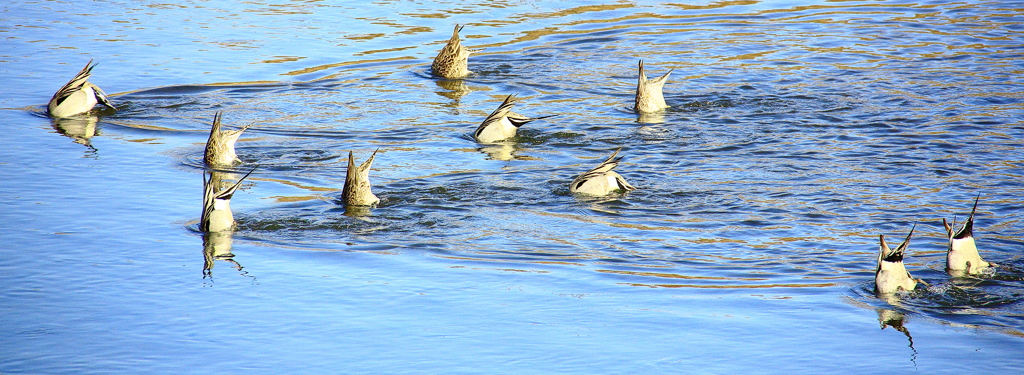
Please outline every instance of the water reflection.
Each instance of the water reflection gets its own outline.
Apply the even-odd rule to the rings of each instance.
[[[367,220],[366,217],[371,215],[372,213],[373,206],[364,206],[350,205],[346,205],[343,214],[347,216],[360,219]]]
[[[918,353],[915,348],[913,338],[909,330],[904,324],[907,319],[903,313],[895,310],[883,308],[877,308],[876,310],[880,327],[883,331],[886,327],[890,327],[904,334],[908,341],[908,346],[912,352],[910,360],[916,365],[916,358]]]
[[[970,273],[965,269],[958,270],[952,269],[947,269],[947,273],[953,278],[961,279],[988,278],[993,278],[996,274],[996,267],[989,266],[979,270],[974,273]],[[992,266],[994,264],[988,263]]]
[[[474,24],[473,44],[495,48],[487,55],[473,57],[475,76],[470,80],[434,78],[421,74],[436,46],[420,47],[423,38],[404,40],[366,30],[355,31],[382,45],[355,47],[351,51],[378,56],[281,61],[258,55],[223,80],[269,79],[284,70],[287,81],[198,85],[176,79],[169,86],[132,93],[134,112],[119,112],[115,120],[141,123],[140,127],[105,126],[105,133],[149,134],[158,127],[177,131],[182,114],[227,110],[248,122],[267,120],[250,150],[262,161],[273,160],[273,175],[280,185],[277,206],[242,224],[248,234],[262,231],[270,244],[286,243],[280,237],[316,245],[341,238],[358,243],[403,247],[431,238],[448,252],[483,259],[546,261],[534,248],[556,248],[561,252],[637,266],[664,266],[666,275],[689,273],[703,277],[762,276],[752,281],[695,283],[699,287],[773,288],[788,285],[834,287],[836,278],[856,278],[869,261],[848,238],[870,224],[865,218],[892,218],[897,212],[928,213],[962,185],[976,190],[992,184],[998,194],[1019,194],[1020,165],[1000,154],[1019,146],[1020,128],[1008,109],[1016,104],[1004,83],[1019,80],[1007,74],[1014,57],[993,52],[1013,46],[1012,39],[970,39],[985,32],[1012,36],[1011,23],[981,14],[978,23],[949,23],[945,17],[966,16],[974,10],[933,8],[869,14],[837,2],[834,7],[776,7],[740,2],[720,2],[708,6],[661,10],[656,15],[631,4],[513,15],[524,22]],[[368,206],[345,209],[317,205],[305,187],[337,186],[338,170],[329,167],[342,149],[395,146],[390,173],[389,209],[373,217]],[[536,95],[538,109],[563,114],[565,120],[543,125],[532,140],[521,134],[516,142],[466,146],[450,125],[474,121],[458,108],[501,91]],[[573,164],[578,153],[620,146],[638,156],[628,175],[646,188],[631,196],[592,199],[565,194],[568,171],[555,174],[553,167]],[[677,67],[687,75],[668,87],[673,109],[639,114],[626,110],[636,78],[636,57],[643,55],[656,75]],[[1011,200],[995,210],[1003,245],[1016,245]],[[524,233],[526,245],[512,251],[497,238],[513,229],[541,227]],[[450,20],[440,17],[419,19],[435,30],[451,30]],[[955,88],[964,75],[980,77],[967,96]],[[215,192],[227,189],[238,176],[212,177]],[[894,188],[876,185],[880,172],[904,182]],[[494,168],[516,170],[492,179],[478,178]],[[645,278],[640,280],[651,286],[672,278]],[[289,55],[317,56],[299,48]],[[461,147],[470,152],[457,156],[448,151]],[[481,162],[480,154],[506,163]],[[908,21],[929,27],[902,28]],[[526,154],[543,156],[521,164]],[[904,38],[892,38],[896,28]],[[405,27],[399,19],[391,27]]]
[[[97,128],[98,116],[90,114],[85,114],[67,118],[51,118],[52,127],[63,135],[73,139],[75,143],[83,145],[96,152],[96,150],[91,143],[91,138],[99,134]]]
[[[638,112],[638,117],[637,122],[641,124],[660,124],[666,122],[665,112]]]
[[[463,96],[472,92],[473,91],[462,79],[436,79],[435,84],[444,90],[440,90],[434,91],[439,95],[452,101],[450,106],[457,107],[460,103]]]
[[[504,161],[509,161],[515,159],[517,149],[514,142],[507,141],[505,142],[482,144],[478,148],[478,150],[486,155],[488,159]]]
[[[593,211],[609,214],[619,214],[622,209],[631,206],[624,199],[629,192],[625,192],[622,196],[607,196],[603,197],[599,196],[593,196],[578,194],[573,194],[574,197],[579,204]]]
[[[205,278],[212,278],[212,271],[215,264],[215,260],[223,261],[229,263],[238,271],[242,271],[243,267],[238,262],[234,260],[234,254],[230,251],[232,250],[233,232],[210,232],[203,235],[204,257],[203,274]]]
[[[210,177],[204,180],[204,192],[207,183],[215,193],[230,188],[233,184],[239,180],[239,176],[237,173],[220,170],[210,170],[205,173]]]

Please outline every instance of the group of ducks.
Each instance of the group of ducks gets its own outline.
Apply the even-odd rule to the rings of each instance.
[[[943,218],[943,223],[948,241],[946,260],[946,272],[955,277],[974,276],[989,272],[998,265],[983,260],[979,254],[973,234],[974,219],[980,194],[976,199],[970,215],[962,227],[958,230],[954,230],[955,222],[949,223]],[[908,292],[914,290],[921,281],[913,278],[907,270],[903,262],[912,235],[916,226],[916,222],[905,239],[896,249],[891,249],[886,242],[883,235],[879,235],[880,245],[880,250],[878,255],[875,279],[875,293],[888,295],[903,291]]]
[[[54,94],[48,105],[48,113],[55,118],[70,117],[92,111],[97,104],[116,110],[103,91],[88,81],[94,66],[90,61],[76,76]],[[965,225],[957,231],[943,219],[949,241],[946,269],[954,276],[977,275],[995,265],[980,259],[973,236],[973,222],[978,199]],[[231,197],[256,166],[234,184],[225,184],[212,176],[208,179],[204,176],[203,211],[200,222],[200,229],[208,233],[232,231],[235,224],[229,205]],[[919,282],[910,275],[902,262],[914,228],[906,238],[894,251],[885,243],[884,235],[880,235],[880,250],[876,272],[876,292],[886,294],[913,290]],[[621,159],[618,155],[621,149],[616,151],[596,167],[576,177],[570,184],[570,192],[583,195],[602,196],[636,189],[614,170]],[[514,137],[520,127],[532,121],[554,116],[527,117],[512,111],[516,94],[511,94],[473,131],[473,139],[484,144],[501,142]],[[369,178],[369,172],[377,151],[358,167],[350,150],[345,182],[341,199],[346,207],[366,207],[378,204],[381,200],[373,194]],[[459,34],[464,26],[456,25],[451,37],[435,58],[431,66],[432,74],[445,79],[461,79],[472,73],[468,68],[468,57],[479,50],[472,50],[462,45]],[[216,113],[204,153],[204,162],[211,167],[230,166],[239,161],[235,149],[235,143],[248,126],[233,130],[224,130],[221,123],[221,113]],[[647,79],[643,63],[640,59],[638,80],[635,98],[635,110],[640,113],[655,113],[668,108],[663,95],[663,87],[673,69],[655,79]]]
[[[90,61],[79,73],[53,96],[48,105],[49,115],[56,118],[66,118],[92,111],[97,104],[117,110],[102,90],[88,80],[95,65]],[[520,127],[530,122],[555,115],[528,117],[512,111],[516,94],[507,96],[497,109],[487,116],[473,133],[473,138],[484,145],[498,143],[515,137]],[[621,150],[617,150],[597,166],[575,178],[570,184],[570,191],[577,194],[601,196],[636,189],[614,170],[622,158],[617,156]],[[204,181],[204,207],[200,228],[206,231],[220,231],[232,229],[233,225],[228,207],[229,200],[245,176],[236,183],[222,188],[214,187],[213,178]],[[234,130],[224,130],[221,121],[221,113],[216,113],[204,153],[204,162],[211,167],[231,166],[239,161],[235,149],[235,143],[248,126]],[[360,165],[356,165],[351,151],[341,200],[347,206],[374,206],[381,200],[373,194],[369,178],[369,172],[377,151]],[[469,75],[468,56],[475,51],[462,46],[459,34],[463,26],[456,25],[452,36],[435,58],[431,68],[433,75],[447,79],[460,79]],[[658,79],[648,80],[644,72],[644,62],[640,60],[638,85],[636,95],[636,110],[642,113],[656,112],[668,108],[663,96],[662,88],[672,71],[666,73]]]

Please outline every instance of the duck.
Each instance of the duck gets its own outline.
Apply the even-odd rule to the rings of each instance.
[[[480,50],[471,50],[461,44],[459,33],[464,27],[456,24],[452,36],[443,48],[439,52],[432,63],[431,70],[433,75],[449,79],[456,79],[465,77],[472,73],[468,68],[468,58],[471,54]]]
[[[596,196],[603,196],[618,192],[629,191],[637,189],[631,185],[620,175],[612,170],[618,165],[622,157],[616,158],[622,148],[616,150],[613,154],[599,165],[575,178],[570,185],[570,192],[577,194]]]
[[[492,143],[508,139],[514,137],[517,133],[518,128],[526,124],[535,120],[548,118],[556,115],[551,115],[536,117],[527,117],[510,111],[514,104],[513,100],[516,94],[512,94],[507,96],[501,105],[495,110],[478,126],[473,135],[474,139],[482,143]]]
[[[235,150],[235,143],[242,133],[252,125],[250,124],[236,130],[222,130],[222,126],[221,122],[222,116],[222,112],[216,112],[214,118],[209,137],[206,144],[204,155],[204,160],[207,165],[212,166],[229,166],[240,161]]]
[[[116,107],[110,102],[106,94],[97,86],[88,81],[91,76],[91,71],[95,66],[91,59],[80,72],[53,95],[47,106],[48,114],[54,118],[65,118],[70,117],[91,111],[97,103],[116,111]]]
[[[877,263],[875,278],[875,292],[879,294],[892,294],[900,291],[904,291],[908,292],[914,290],[918,283],[906,269],[903,260],[912,235],[916,226],[916,222],[905,240],[894,250],[889,247],[885,241],[884,235],[879,234],[880,250],[877,259]]]
[[[367,160],[357,167],[354,158],[352,151],[349,151],[348,165],[346,175],[342,196],[343,203],[346,207],[353,206],[372,206],[379,203],[380,199],[373,194],[369,176],[370,169],[376,154],[380,149],[376,149]]]
[[[203,209],[200,222],[200,229],[205,232],[210,233],[230,231],[234,230],[236,224],[233,217],[230,207],[230,200],[240,185],[259,166],[256,166],[234,184],[227,188],[220,191],[216,191],[219,179],[215,179],[212,171],[209,179],[203,174],[204,191],[203,198]]]
[[[972,275],[976,275],[995,265],[982,259],[977,249],[976,243],[973,234],[974,221],[980,193],[976,199],[970,215],[962,227],[958,230],[954,232],[955,218],[953,219],[953,223],[949,223],[943,218],[943,225],[945,229],[948,240],[948,244],[946,258],[946,268],[947,272],[955,276]]]
[[[663,94],[663,86],[674,69],[671,69],[662,76],[656,79],[648,79],[645,73],[643,60],[639,60],[639,74],[635,100],[635,111],[642,113],[647,113],[661,111],[669,107],[665,101]]]

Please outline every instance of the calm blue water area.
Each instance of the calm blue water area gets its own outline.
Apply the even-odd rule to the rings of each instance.
[[[1013,2],[836,1],[542,2],[98,2],[17,1],[0,4],[0,68],[4,93],[0,100],[0,263],[0,373],[703,373],[1019,373],[1024,366],[1024,226],[1022,221],[1024,121],[1024,5]],[[238,229],[211,236],[198,231],[205,169],[202,154],[214,113],[220,111],[228,128],[252,124],[237,144],[242,163],[221,173],[230,181],[259,165],[230,201]],[[49,97],[90,60],[98,63],[90,80],[110,94],[118,109],[72,120],[51,120],[44,109]],[[999,265],[994,273],[971,279],[946,275],[943,218],[963,222],[980,193],[974,232],[983,258]],[[905,261],[911,274],[928,284],[895,299],[872,293],[879,234],[896,244],[917,224]],[[619,171],[637,190],[622,196],[587,198],[570,195],[568,183],[621,147]],[[469,134],[509,94],[519,94],[515,111],[529,116],[558,115],[525,125],[513,142],[480,146]],[[371,176],[380,205],[356,215],[339,205],[349,150],[361,161],[378,149]],[[464,25],[463,43],[480,51],[469,58],[472,75],[459,81],[433,78],[428,67],[456,24]],[[631,110],[639,59],[652,77],[674,69],[664,90],[669,110],[641,117]]]

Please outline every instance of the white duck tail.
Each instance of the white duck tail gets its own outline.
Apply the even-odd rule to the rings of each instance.
[[[917,286],[918,281],[912,277],[905,267],[903,260],[913,232],[916,227],[916,222],[905,240],[894,250],[889,247],[884,239],[884,235],[879,235],[880,247],[879,253],[877,259],[877,263],[875,279],[875,292],[881,294],[891,294],[900,291],[912,291]]]
[[[631,185],[620,175],[612,170],[618,165],[622,157],[616,158],[621,148],[615,151],[612,155],[595,168],[588,171],[575,178],[570,185],[570,192],[574,193],[597,196],[602,196],[621,191],[631,191],[637,189]]]
[[[943,224],[949,241],[947,249],[946,264],[947,272],[955,276],[972,275],[976,275],[982,273],[985,269],[996,265],[982,259],[978,251],[973,233],[974,220],[980,194],[979,194],[975,201],[972,211],[969,217],[962,227],[958,230],[954,232],[955,220],[955,216],[952,223],[947,223],[943,217]]]
[[[71,80],[62,87],[51,97],[47,107],[48,113],[51,117],[60,118],[69,117],[91,111],[97,104],[101,104],[114,110],[117,110],[109,100],[106,94],[97,86],[87,81],[91,76],[91,70],[95,67],[91,59],[83,69],[76,74]]]
[[[215,232],[230,231],[234,229],[235,223],[230,207],[230,200],[240,185],[258,166],[256,166],[234,184],[226,189],[216,192],[216,185],[213,177],[207,178],[205,172],[203,175],[204,189],[203,200],[203,208],[200,223],[200,229],[205,232],[210,233]]]
[[[480,124],[473,134],[474,139],[482,143],[492,143],[508,139],[514,137],[520,127],[535,120],[548,118],[556,115],[550,115],[535,117],[528,117],[511,111],[516,94],[512,94],[507,96],[503,102]]]

